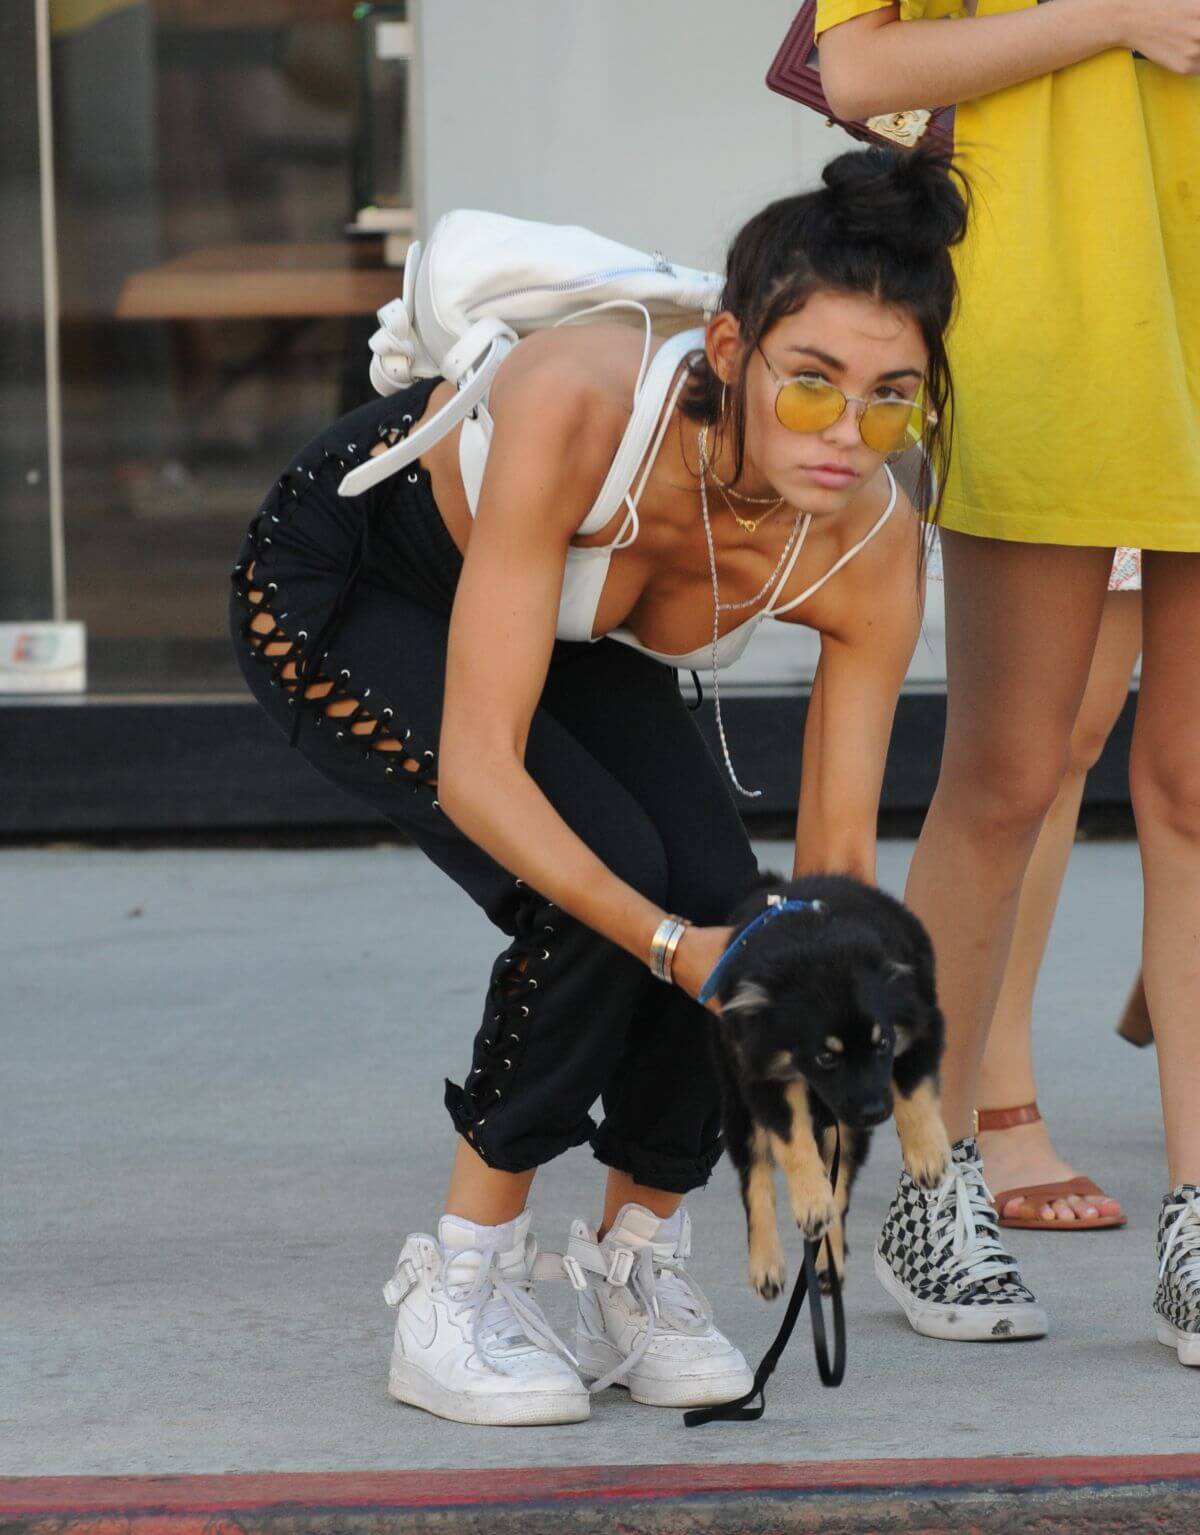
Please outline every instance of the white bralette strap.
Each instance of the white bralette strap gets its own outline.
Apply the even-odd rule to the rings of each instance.
[[[642,387],[637,393],[628,426],[595,502],[576,530],[584,534],[598,532],[607,525],[629,494],[632,484],[657,428],[660,442],[665,429],[660,420],[670,383],[682,358],[703,344],[703,332],[694,330],[681,333],[665,341],[651,362]],[[665,420],[669,423],[671,411],[666,411]]]
[[[671,421],[676,404],[687,382],[687,375],[683,375],[663,410],[658,431],[646,455],[643,473],[635,491],[627,491],[624,499],[628,512],[615,539],[608,547],[614,552],[626,548],[636,541],[640,527],[639,508],[642,496]]]
[[[885,511],[862,539],[838,559],[822,576],[799,595],[778,606],[771,601],[763,613],[777,617],[797,607],[814,594],[870,542],[888,521],[898,502],[898,485],[890,468],[885,463],[884,468],[891,485],[891,495]],[[790,573],[790,569],[776,589],[776,593],[781,592]]]

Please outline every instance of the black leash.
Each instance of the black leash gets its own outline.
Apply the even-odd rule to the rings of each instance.
[[[830,1360],[824,1311],[816,1265],[820,1242],[805,1241],[803,1268],[797,1276],[784,1318],[778,1334],[757,1368],[751,1389],[743,1396],[727,1403],[684,1412],[684,1425],[692,1427],[720,1421],[743,1422],[759,1420],[765,1412],[765,1387],[787,1346],[806,1298],[811,1298],[810,1317],[817,1369],[823,1386],[832,1388],[842,1384],[846,1363],[846,1331],[841,1284],[837,1274],[830,1236],[825,1235],[834,1337],[834,1358]],[[830,1175],[832,1185],[836,1190],[840,1164],[840,1139],[838,1135],[835,1144]],[[750,1405],[757,1396],[759,1405]]]

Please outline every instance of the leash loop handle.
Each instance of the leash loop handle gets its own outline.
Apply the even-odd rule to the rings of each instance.
[[[837,1274],[831,1240],[827,1232],[824,1240],[827,1254],[834,1341],[833,1357],[831,1361],[823,1304],[816,1264],[821,1242],[805,1240],[803,1266],[795,1281],[786,1312],[778,1333],[756,1370],[752,1386],[743,1396],[726,1403],[685,1412],[683,1422],[689,1428],[716,1422],[746,1422],[759,1420],[765,1413],[765,1388],[786,1348],[806,1299],[811,1297],[810,1320],[818,1374],[824,1387],[835,1388],[842,1384],[846,1370],[847,1339],[841,1282]],[[835,1129],[835,1145],[830,1172],[831,1184],[836,1188],[840,1165],[840,1135]]]

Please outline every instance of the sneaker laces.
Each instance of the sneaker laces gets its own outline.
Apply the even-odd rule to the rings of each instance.
[[[630,1354],[613,1369],[592,1384],[590,1391],[597,1394],[629,1375],[646,1355],[655,1336],[662,1330],[700,1337],[709,1330],[713,1320],[712,1307],[701,1288],[685,1269],[683,1259],[677,1255],[666,1257],[656,1252],[653,1243],[634,1250],[633,1264],[625,1283],[647,1322]]]
[[[932,1205],[933,1243],[938,1262],[957,1271],[947,1283],[959,1293],[987,1280],[1007,1274],[1019,1275],[1017,1265],[1001,1248],[996,1209],[979,1165],[975,1161],[952,1162],[939,1187],[926,1195]]]
[[[1182,1197],[1164,1207],[1164,1217],[1175,1216],[1165,1243],[1159,1270],[1159,1280],[1164,1278],[1172,1255],[1178,1247],[1181,1261],[1173,1278],[1182,1284],[1193,1287],[1200,1287],[1200,1205],[1195,1194],[1186,1191]]]
[[[479,1249],[480,1261],[474,1281],[462,1284],[443,1284],[444,1291],[454,1302],[470,1307],[470,1323],[473,1348],[492,1369],[498,1369],[492,1349],[513,1349],[527,1343],[534,1348],[555,1354],[577,1371],[578,1361],[554,1331],[535,1299],[530,1273],[536,1256],[536,1248],[531,1239],[526,1248],[527,1268],[522,1278],[506,1277],[501,1266],[501,1249],[497,1242],[489,1242]],[[457,1250],[453,1255],[456,1260],[463,1255]]]

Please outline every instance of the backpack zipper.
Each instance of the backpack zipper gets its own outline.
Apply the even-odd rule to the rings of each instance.
[[[675,276],[674,268],[660,252],[654,252],[654,264],[611,268],[554,283],[536,284],[513,289],[478,300],[467,313],[472,313],[483,306],[505,302],[516,298],[539,293],[567,293],[584,290],[618,278],[653,274]]]

